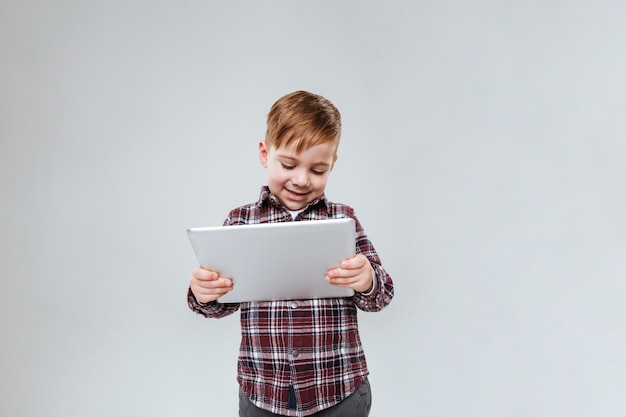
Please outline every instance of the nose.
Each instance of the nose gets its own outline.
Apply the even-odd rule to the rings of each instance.
[[[292,178],[292,183],[297,186],[304,186],[308,185],[309,178],[307,173],[306,170],[296,170]]]

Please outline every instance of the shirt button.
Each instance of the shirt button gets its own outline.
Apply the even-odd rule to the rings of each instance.
[[[291,306],[292,310],[293,309],[297,308],[298,304],[296,302],[292,302],[290,306]]]
[[[300,353],[299,350],[295,349],[292,351],[292,355],[295,359],[296,358],[298,357]]]

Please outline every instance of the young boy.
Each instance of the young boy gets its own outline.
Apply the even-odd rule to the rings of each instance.
[[[357,326],[357,308],[366,311],[379,311],[391,302],[394,292],[392,279],[382,266],[380,259],[351,207],[328,201],[323,193],[336,160],[341,131],[340,113],[326,98],[303,91],[298,91],[281,97],[272,107],[268,115],[266,138],[258,144],[261,165],[267,170],[267,186],[263,187],[258,201],[232,210],[225,221],[225,225],[315,220],[348,217],[355,219],[357,232],[356,255],[327,272],[326,281],[333,285],[352,288],[355,296],[343,298],[237,303],[220,303],[218,298],[233,289],[231,280],[212,271],[196,268],[192,273],[187,303],[193,311],[210,318],[220,318],[241,309],[241,327],[242,337],[238,362],[239,416],[368,416],[371,404],[370,386],[367,380],[368,370]]]

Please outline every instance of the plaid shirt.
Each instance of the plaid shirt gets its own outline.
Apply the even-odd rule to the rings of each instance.
[[[356,252],[366,255],[374,271],[375,285],[370,294],[355,293],[353,297],[321,299],[236,303],[220,303],[216,301],[205,304],[198,303],[192,293],[188,291],[188,304],[193,311],[210,318],[224,317],[240,309],[242,338],[240,348],[237,379],[242,391],[256,406],[273,413],[288,416],[307,416],[337,404],[355,391],[369,373],[358,331],[357,308],[366,311],[379,311],[390,303],[394,293],[392,279],[384,269],[376,252],[351,208],[346,205],[331,203],[323,196],[310,204],[297,216],[295,220],[314,220],[351,217],[356,221]],[[231,225],[292,221],[291,213],[263,186],[259,201],[232,210],[224,224]]]

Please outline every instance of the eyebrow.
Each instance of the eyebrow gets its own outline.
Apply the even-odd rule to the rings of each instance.
[[[278,154],[277,156],[282,159],[287,160],[291,162],[296,162],[300,163],[301,162],[299,159],[285,155]],[[316,162],[312,164],[312,166],[317,167],[330,167],[330,164],[326,162]]]

